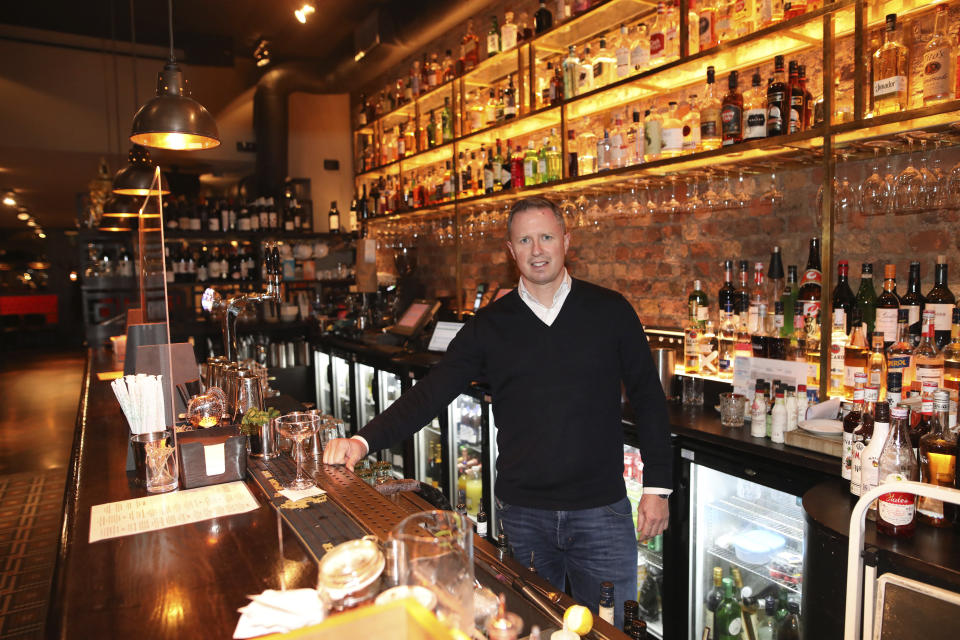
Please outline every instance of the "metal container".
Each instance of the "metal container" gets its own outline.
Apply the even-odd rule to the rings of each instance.
[[[249,435],[248,441],[249,441],[251,455],[265,459],[271,459],[277,457],[280,453],[276,437],[275,424],[276,418],[267,421],[265,424],[258,425],[253,433]]]
[[[215,386],[221,388],[223,384],[223,370],[227,363],[225,356],[215,356],[207,359],[207,363],[205,375],[203,380],[205,389]]]
[[[320,428],[313,434],[304,440],[302,445],[304,453],[307,457],[317,460],[322,459],[324,439],[323,438],[323,426],[328,416],[324,416],[318,409],[311,409],[304,412],[309,414],[318,416],[320,423]]]
[[[241,370],[237,372],[236,381],[236,386],[233,407],[233,418],[235,423],[239,424],[245,414],[249,409],[254,408],[259,410],[263,410],[263,397],[260,377],[256,374],[247,370]]]
[[[300,366],[307,366],[310,362],[310,350],[309,343],[304,340],[300,340],[295,343],[295,365]]]
[[[653,358],[664,393],[667,400],[671,400],[673,396],[672,390],[674,377],[676,352],[672,349],[663,348],[651,350]]]
[[[295,366],[296,362],[295,348],[293,342],[284,342],[284,348],[286,355],[286,362],[285,366],[290,367]]]
[[[237,377],[239,373],[243,368],[237,363],[231,362],[224,365],[223,370],[222,389],[226,397],[227,415],[232,416],[234,412],[235,407],[237,383]]]

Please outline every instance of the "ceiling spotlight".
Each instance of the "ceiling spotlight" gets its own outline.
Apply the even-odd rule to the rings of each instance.
[[[269,41],[265,39],[260,39],[254,52],[254,57],[257,67],[263,67],[269,64],[270,62]]]
[[[294,12],[295,16],[300,23],[305,24],[309,15],[315,13],[315,7],[310,3],[304,3],[301,7]]]
[[[15,195],[13,191],[8,191],[4,196],[2,201],[4,205],[11,207],[16,206],[17,202],[16,203]]]
[[[27,226],[32,227],[36,227],[37,225],[36,221],[31,218],[26,221]]]
[[[37,234],[38,238],[42,239],[46,239],[46,234],[42,232],[41,232]]]
[[[18,212],[17,217],[17,219],[22,221],[26,221],[31,217],[26,209],[22,209]]]

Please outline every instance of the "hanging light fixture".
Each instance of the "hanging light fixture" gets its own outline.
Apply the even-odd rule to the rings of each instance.
[[[157,95],[141,107],[134,117],[130,140],[136,144],[174,150],[196,150],[213,148],[220,144],[216,122],[210,113],[198,102],[190,97],[189,87],[174,56],[172,0],[168,0],[168,22],[170,46],[169,60],[158,75]]]
[[[136,216],[132,217],[118,218],[114,217],[110,218],[102,217],[98,227],[99,231],[106,232],[131,232],[137,230],[138,224],[138,220]]]
[[[102,216],[106,217],[117,218],[134,218],[138,217],[140,206],[136,197],[119,195],[113,195],[104,203]],[[148,183],[146,189],[151,189]]]
[[[153,182],[155,166],[147,149],[139,144],[134,144],[131,148],[128,155],[128,165],[117,173],[113,180],[112,190],[114,194],[133,196],[166,195],[170,190],[164,190],[159,192],[151,191],[151,183]]]

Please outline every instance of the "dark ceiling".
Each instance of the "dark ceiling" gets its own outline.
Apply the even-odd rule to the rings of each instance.
[[[376,8],[385,4],[390,0],[313,0],[316,10],[306,24],[299,23],[292,12],[304,2],[291,0],[173,0],[174,45],[185,53],[185,62],[193,64],[233,66],[233,58],[251,55],[261,37],[270,40],[271,61],[316,61],[322,66],[353,54],[353,33],[356,26]],[[135,17],[135,36],[138,43],[168,47],[167,4],[166,0],[96,0],[83,2],[58,0],[48,0],[41,2],[9,2],[0,16],[0,23],[108,39],[114,35],[120,41],[132,41],[131,6]]]

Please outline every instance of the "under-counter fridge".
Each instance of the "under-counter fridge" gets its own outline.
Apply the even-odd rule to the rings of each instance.
[[[452,481],[447,495],[454,506],[461,502],[465,504],[469,517],[475,521],[481,508],[487,513],[489,535],[496,535],[496,521],[492,496],[496,455],[494,429],[491,407],[490,396],[481,390],[474,388],[460,395],[448,406],[448,416],[449,434],[447,440],[448,469]]]
[[[347,436],[355,434],[358,427],[355,419],[354,406],[359,410],[360,402],[355,400],[354,391],[356,384],[354,379],[355,363],[353,354],[343,352],[333,351],[330,355],[330,381],[332,397],[331,415],[344,422]]]
[[[757,628],[765,623],[764,605],[772,598],[776,618],[782,617],[791,601],[800,604],[803,587],[804,525],[801,496],[811,481],[780,465],[757,458],[713,453],[680,445],[680,461],[681,517],[685,516],[683,535],[687,540],[687,587],[686,600],[689,604],[686,638],[701,640],[706,626],[711,628],[711,638],[717,638],[713,614],[722,588],[715,583],[729,577],[734,581],[734,592],[741,608],[740,620],[729,623],[744,640],[757,638]]]
[[[317,408],[322,414],[332,415],[333,407],[333,402],[331,378],[331,356],[327,351],[320,349],[314,349],[315,396],[317,400]]]

